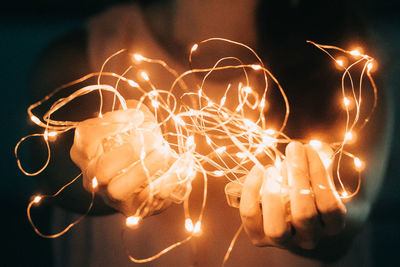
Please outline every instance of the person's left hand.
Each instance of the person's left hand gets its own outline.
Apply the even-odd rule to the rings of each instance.
[[[240,213],[244,229],[254,245],[261,246],[275,246],[285,248],[296,246],[306,249],[311,249],[315,247],[321,237],[339,233],[344,227],[344,220],[346,212],[346,208],[335,189],[332,179],[332,167],[325,167],[318,153],[309,145],[304,145],[298,142],[291,142],[286,148],[286,157],[283,163],[281,174],[274,166],[263,168],[255,166],[246,177],[241,196],[240,205]],[[323,144],[323,149],[332,155],[332,151],[327,145]]]

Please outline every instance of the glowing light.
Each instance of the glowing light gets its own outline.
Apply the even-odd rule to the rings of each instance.
[[[140,217],[134,216],[130,216],[126,218],[126,225],[129,227],[134,227],[138,225],[141,219]]]
[[[343,60],[336,60],[336,62],[338,65],[343,67],[344,65],[344,64]]]
[[[242,89],[244,92],[249,94],[252,93],[252,88],[248,86],[243,87]]]
[[[191,52],[193,52],[197,50],[198,48],[198,44],[194,44],[191,49]]]
[[[44,134],[32,134],[46,139],[74,129],[83,138],[89,138],[81,128],[87,121],[61,121],[52,116],[57,110],[77,97],[95,91],[99,92],[102,100],[102,92],[109,92],[115,96],[112,112],[103,114],[103,106],[99,104],[100,127],[110,128],[109,136],[103,136],[97,145],[104,148],[123,145],[128,142],[137,145],[134,154],[135,161],[130,166],[141,164],[145,171],[145,186],[155,190],[142,204],[135,215],[126,218],[126,226],[135,226],[159,204],[157,194],[161,192],[178,203],[184,202],[185,228],[190,233],[187,239],[173,244],[154,256],[138,261],[150,262],[201,233],[201,220],[207,197],[207,176],[224,177],[238,184],[254,165],[273,163],[277,172],[265,180],[262,189],[277,194],[287,194],[289,188],[282,186],[283,178],[280,174],[285,162],[284,144],[295,141],[284,132],[290,111],[289,105],[284,90],[272,74],[260,64],[245,64],[238,58],[237,63],[225,64],[203,69],[191,69],[183,73],[178,73],[161,60],[145,58],[139,54],[129,54],[133,61],[159,65],[176,79],[172,85],[152,83],[145,69],[139,70],[133,65],[122,74],[107,72],[90,75],[68,85],[75,85],[92,77],[98,77],[98,84],[82,88],[65,98],[57,99],[51,95],[31,106],[27,111],[32,121],[43,128]],[[365,165],[348,150],[352,146],[345,146],[345,141],[354,140],[353,129],[358,131],[368,119],[361,110],[361,97],[367,95],[371,91],[361,92],[361,81],[351,78],[357,86],[346,82],[346,88],[341,88],[341,96],[346,95],[353,98],[343,98],[343,102],[347,112],[340,112],[346,120],[346,130],[338,129],[341,136],[346,132],[343,139],[329,144],[318,140],[310,140],[310,144],[318,153],[325,167],[330,166],[336,170],[335,182],[343,196],[354,196],[358,191],[348,193],[340,176],[341,159],[353,161],[358,172]],[[353,66],[358,63],[365,69],[373,89],[376,89],[369,72],[373,67],[371,57],[362,54],[362,50],[347,51],[343,49],[312,43],[317,47],[327,53],[332,59],[338,70],[342,71],[344,79],[350,78]],[[223,92],[223,85],[218,93],[221,98],[207,95],[208,76],[212,71],[234,69],[244,71],[240,81],[233,81],[239,85],[237,90],[230,90],[232,81],[225,81],[228,86]],[[267,90],[274,90],[279,87],[285,106],[285,112],[280,124],[268,124],[264,109],[269,107]],[[204,196],[198,219],[195,225],[189,217],[191,206],[189,202],[193,178],[202,172],[204,180]],[[138,93],[138,103],[151,112],[142,112],[136,119],[133,109],[128,108],[127,100],[119,93],[118,86],[119,81],[128,83],[131,87],[132,93]],[[207,73],[200,83],[187,85],[185,75]],[[38,117],[33,115],[32,110],[47,101],[50,108]],[[115,87],[101,84],[99,79],[105,76],[116,79]],[[136,82],[127,78],[129,72],[135,72],[138,82],[148,81],[147,85],[143,88]],[[196,147],[195,136],[207,144],[206,152]],[[89,159],[90,164],[94,163],[105,153],[106,149]],[[169,163],[161,169],[153,170],[148,162],[160,164]],[[256,80],[246,74],[249,69],[265,71],[251,73],[258,76]],[[95,132],[97,125],[95,115],[89,126]],[[330,48],[343,55],[334,58],[328,51]],[[169,156],[168,160],[153,159],[156,154]],[[23,170],[15,152],[20,169],[29,175],[35,175],[45,169],[46,165],[38,172],[32,174]],[[99,186],[97,179],[93,177],[91,184],[93,190]],[[308,189],[297,190],[299,194],[308,195],[312,192]],[[36,196],[29,204],[39,203],[42,197]],[[191,47],[191,52],[195,52],[204,41]],[[50,160],[50,149],[49,142],[44,142],[48,149],[48,160]],[[129,169],[124,167],[118,174],[126,173]],[[272,86],[268,85],[267,80],[276,83]],[[335,152],[333,156],[329,153],[328,148]],[[88,169],[82,169],[82,173],[88,173]],[[278,128],[267,129],[273,125]],[[18,151],[19,142],[14,150]],[[117,110],[118,106],[122,106],[122,110]],[[262,79],[266,84],[259,84]],[[95,197],[95,189],[91,193]],[[338,103],[342,98],[336,98]]]
[[[269,129],[265,130],[265,132],[266,134],[271,136],[275,135],[276,131],[273,129]]]
[[[158,101],[152,100],[151,103],[154,108],[158,108],[160,104]]]
[[[359,50],[353,50],[349,52],[351,53],[350,54],[354,56],[360,56],[361,54]]]
[[[190,138],[189,136],[186,142],[186,146],[189,147],[193,147],[195,143],[194,142],[194,136],[190,136]]]
[[[36,116],[32,115],[31,114],[30,120],[31,118],[31,121],[38,125],[42,123],[41,122]]]
[[[188,232],[193,232],[194,228],[194,226],[192,220],[189,218],[188,217],[185,221],[185,227]]]
[[[42,199],[43,198],[39,195],[36,195],[33,199],[33,203],[38,204]]]
[[[237,152],[236,154],[236,158],[237,157],[242,159],[246,157],[246,155],[242,152]]]
[[[92,187],[93,189],[97,188],[98,184],[97,178],[95,176],[92,180]]]
[[[139,84],[135,82],[132,80],[128,80],[128,84],[133,87],[138,88],[139,88]]]
[[[201,222],[199,221],[197,222],[196,223],[194,227],[193,232],[195,235],[200,235],[201,233]]]
[[[373,63],[371,62],[367,64],[367,70],[370,71],[371,71],[371,70],[373,67]]]
[[[345,135],[345,140],[347,141],[351,141],[353,139],[353,135],[352,132],[347,132]]]
[[[343,98],[343,102],[346,108],[347,107],[349,106],[351,102],[350,101],[347,97],[345,97]]]
[[[138,54],[134,54],[133,56],[136,61],[140,62],[144,60],[145,59],[142,55]]]
[[[356,168],[356,169],[360,170],[363,166],[363,162],[357,157],[355,157],[354,160],[354,164]]]
[[[322,145],[322,142],[318,140],[310,140],[309,145],[310,143],[311,147],[315,149],[316,150],[317,150],[321,149]]]
[[[213,174],[215,177],[219,177],[224,176],[224,171],[218,170],[217,170],[213,172]]]
[[[223,147],[220,147],[214,151],[216,151],[216,153],[221,154],[226,151],[226,147],[224,145]]]
[[[149,77],[147,73],[143,71],[142,71],[140,75],[141,75],[141,76],[145,81],[149,81]]]

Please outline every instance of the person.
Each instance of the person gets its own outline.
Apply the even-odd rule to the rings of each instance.
[[[326,81],[330,81],[329,75],[315,69],[328,62],[320,59],[305,57],[307,49],[292,49],[302,45],[297,42],[304,37],[320,37],[319,42],[342,38],[347,35],[333,34],[348,29],[349,21],[339,20],[326,22],[343,6],[329,8],[321,4],[296,1],[277,3],[242,0],[233,2],[226,0],[187,1],[177,0],[152,3],[148,5],[126,4],[116,6],[95,17],[90,21],[87,31],[71,34],[54,43],[44,53],[33,74],[32,89],[32,98],[42,95],[44,90],[49,90],[91,72],[96,72],[110,55],[123,48],[166,61],[179,72],[185,71],[185,52],[196,42],[211,37],[222,37],[244,43],[263,52],[266,63],[283,83],[293,108],[286,132],[293,138],[305,139],[310,137],[309,128],[327,142],[339,139],[337,112],[334,101],[337,87],[326,88]],[[188,245],[177,248],[146,266],[216,266],[220,264],[231,239],[242,222],[247,235],[241,234],[227,265],[232,266],[322,266],[326,264],[369,265],[365,236],[358,236],[358,242],[352,243],[364,224],[382,182],[390,139],[390,132],[386,119],[389,111],[385,109],[385,97],[380,97],[380,103],[374,116],[357,138],[361,141],[357,150],[368,164],[363,173],[363,180],[360,193],[346,203],[338,198],[334,190],[328,193],[331,206],[323,209],[324,202],[315,194],[303,200],[298,196],[291,199],[292,218],[289,224],[282,219],[282,214],[274,213],[273,229],[268,229],[263,222],[267,205],[271,213],[283,208],[279,202],[275,206],[263,204],[260,210],[257,196],[262,182],[260,170],[255,169],[247,176],[242,195],[240,210],[232,209],[226,205],[223,190],[226,182],[220,179],[210,181],[208,206],[204,218],[202,235],[193,239]],[[120,231],[126,227],[124,217],[111,208],[100,198],[96,198],[93,215],[103,215],[88,218],[68,234],[54,241],[56,266],[127,266],[131,263],[126,255],[120,239]],[[150,256],[173,242],[185,237],[183,213],[180,206],[172,205],[162,213],[146,218],[137,230],[128,233],[127,246],[133,255],[139,258]],[[79,145],[71,134],[61,138],[52,145],[56,153],[47,174],[39,177],[39,183],[44,190],[53,192],[66,182],[66,173],[76,168],[68,159],[68,151],[72,143],[76,151],[71,153],[72,158],[80,167],[84,165],[79,157],[87,148],[84,143]],[[295,165],[315,164],[309,169],[303,167],[299,173],[292,169],[301,186],[310,186],[310,180],[320,161],[308,147],[296,142],[288,145],[285,156]],[[83,214],[91,198],[81,185],[76,184],[59,199],[58,204],[67,210]],[[94,117],[98,104],[88,96],[84,96],[67,110],[56,115],[61,117],[74,115],[77,121]],[[54,219],[54,231],[78,215],[71,215],[60,209],[56,209]],[[130,63],[127,57],[112,60],[106,68],[120,74]],[[191,197],[194,213],[198,212],[201,192],[194,189],[201,187],[201,181],[195,178]],[[205,66],[220,56],[220,49],[209,48],[201,61]],[[93,172],[98,173],[117,168],[115,160],[109,158]],[[246,59],[248,54],[231,46],[225,46],[224,53]],[[169,84],[170,80],[155,69],[151,69],[156,84]],[[278,110],[275,114],[270,114],[272,124],[279,119],[279,102],[270,101],[270,110]],[[208,91],[217,93],[225,76],[209,84]],[[137,99],[137,95],[122,87],[121,92],[128,99]],[[308,22],[295,20],[307,17],[299,11],[312,13]],[[107,189],[109,195],[118,194],[120,189]],[[263,33],[259,24],[265,15]],[[324,16],[313,14],[324,9]],[[356,27],[359,40],[364,36]],[[321,25],[315,25],[316,16],[321,21]],[[266,13],[256,15],[258,9]],[[110,106],[106,96],[105,106]],[[274,101],[278,96],[270,95]]]

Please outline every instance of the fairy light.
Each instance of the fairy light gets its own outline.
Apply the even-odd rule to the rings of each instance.
[[[259,65],[255,64],[254,64],[250,66],[252,67],[251,68],[254,70],[259,70],[263,68]]]
[[[199,221],[197,221],[193,229],[193,233],[196,235],[200,235],[201,233],[201,222]]]
[[[191,52],[195,52],[198,48],[198,44],[194,44],[191,49]]]
[[[349,99],[346,97],[345,98],[344,96],[343,101],[345,107],[349,107],[350,103],[351,103]]]
[[[194,226],[192,220],[189,218],[188,217],[185,221],[185,229],[189,232],[193,232],[194,230]]]
[[[360,170],[363,166],[363,162],[357,157],[355,157],[354,160],[354,164],[357,170]]]
[[[344,61],[340,59],[336,60],[336,62],[339,66],[343,67],[344,65]]]
[[[98,187],[98,181],[96,177],[95,176],[92,180],[92,188],[95,189]]]
[[[353,50],[349,52],[351,55],[356,56],[360,56],[361,55],[360,51],[356,49],[357,50]]]
[[[145,59],[142,55],[138,54],[134,54],[133,56],[135,61],[140,62],[144,60]]]
[[[128,84],[133,87],[138,88],[139,88],[139,84],[132,80],[128,80]]]
[[[143,71],[140,73],[140,74],[142,78],[146,81],[149,81],[149,77],[147,73]]]
[[[144,170],[146,181],[151,193],[134,215],[126,218],[126,226],[137,227],[141,221],[157,199],[159,192],[167,186],[177,190],[165,191],[169,199],[184,204],[185,220],[184,224],[188,234],[187,238],[173,244],[151,257],[139,260],[129,255],[129,259],[135,262],[142,263],[154,260],[178,246],[185,243],[202,232],[202,215],[205,209],[208,175],[217,179],[225,178],[241,184],[240,178],[246,175],[252,166],[264,164],[260,159],[267,161],[280,172],[283,167],[285,156],[282,145],[295,140],[285,134],[284,130],[290,111],[286,95],[278,80],[267,70],[259,57],[251,48],[233,41],[217,38],[212,38],[193,45],[190,50],[189,62],[192,53],[198,51],[199,45],[213,41],[222,41],[243,47],[249,50],[259,61],[253,64],[245,64],[238,58],[238,64],[226,65],[220,63],[229,58],[222,58],[213,67],[202,69],[191,69],[179,75],[162,60],[146,58],[139,54],[130,54],[132,64],[143,62],[159,65],[176,78],[169,88],[164,84],[153,84],[145,70],[139,70],[133,65],[121,75],[109,72],[103,72],[91,74],[68,84],[57,91],[83,82],[92,77],[99,77],[98,84],[79,89],[66,98],[56,99],[55,92],[28,107],[28,115],[32,122],[44,129],[43,134],[34,134],[24,138],[16,145],[15,152],[20,169],[27,175],[35,175],[44,170],[50,159],[49,139],[78,128],[83,122],[60,121],[53,119],[52,115],[77,97],[96,91],[113,93],[121,108],[115,121],[117,130],[103,139],[110,143],[104,147],[123,144],[134,139],[139,148],[136,153]],[[353,159],[355,171],[359,174],[366,164],[348,151],[349,141],[354,139],[353,130],[359,132],[361,122],[369,120],[360,115],[362,90],[353,86],[350,90],[342,88],[343,104],[346,110],[346,128],[340,130],[343,139],[330,143],[314,139],[309,141],[310,146],[317,151],[325,167],[336,167],[337,175],[333,178],[337,179],[342,198],[350,198],[358,192],[347,190],[340,176],[341,161]],[[354,64],[363,64],[372,85],[376,91],[370,72],[373,67],[372,58],[364,54],[358,49],[347,51],[336,47],[321,45],[309,42],[330,56],[344,76],[350,76]],[[23,141],[34,136],[42,137],[48,150],[48,160],[42,169],[34,173],[24,171],[18,157],[18,148]],[[243,69],[245,79],[239,82],[237,90],[230,90],[232,82],[227,80],[228,85],[220,98],[208,97],[206,88],[208,76],[212,72],[227,69]],[[268,104],[267,89],[276,87],[269,85],[270,80],[276,84],[285,104],[285,116],[280,125],[269,128],[264,112]],[[117,87],[101,84],[100,78],[104,76],[114,78],[118,81],[126,82],[132,90],[141,94],[137,104],[138,110],[147,105],[154,114],[154,120],[141,113],[136,117]],[[147,159],[154,154],[146,148],[149,132],[155,135],[160,127],[162,145],[156,150],[160,153],[171,153],[174,160],[165,170],[149,171]],[[189,197],[193,178],[201,175],[204,179],[203,200],[200,214],[194,225],[189,215]],[[279,175],[273,179],[268,179],[265,189],[275,194],[284,194],[287,190],[282,177]],[[247,76],[248,68],[256,71],[264,70],[253,74],[263,76],[265,83],[263,87],[255,86]],[[104,188],[98,184],[98,180],[95,176],[84,184],[91,186],[92,198],[97,193],[102,196]],[[185,83],[185,78],[196,73],[205,73],[202,83],[189,86]],[[40,121],[34,110],[46,102],[53,103]],[[148,83],[145,89],[133,80],[127,78],[131,71]],[[28,217],[33,226],[30,214],[31,205],[40,203],[42,196],[36,195],[28,206]],[[98,113],[103,124],[112,114],[104,113],[100,106]],[[59,233],[50,237],[61,236],[82,219],[79,219]],[[344,54],[335,58],[328,52],[333,49]],[[99,149],[98,155],[89,160],[94,162],[105,152]],[[311,190],[303,189],[297,193],[306,195],[311,194]],[[204,141],[207,145],[207,153],[202,152],[201,148]],[[224,260],[225,262],[234,243],[232,241]],[[250,116],[247,110],[258,113],[258,117]],[[335,153],[333,157],[324,148],[332,149]],[[67,187],[63,187],[55,195],[43,197],[55,197]],[[126,173],[129,168],[124,168],[119,173]],[[111,57],[119,55],[127,50],[122,50]],[[129,114],[129,118],[125,121],[120,119]],[[332,163],[337,158],[337,167]],[[240,232],[235,233],[234,241]],[[235,162],[236,166],[232,166],[231,162]],[[84,174],[88,170],[81,169]],[[180,95],[180,90],[186,93]],[[93,204],[92,200],[88,212]]]
[[[32,122],[38,125],[42,124],[41,123],[41,122],[36,116],[32,115],[31,114],[30,118]]]
[[[39,195],[36,195],[33,199],[33,203],[37,204],[41,202],[40,201],[42,200],[42,197]]]
[[[131,227],[136,227],[139,223],[141,219],[140,217],[136,216],[130,216],[126,218],[126,226]]]
[[[346,132],[345,135],[345,141],[349,141],[353,140],[353,133],[351,132]]]

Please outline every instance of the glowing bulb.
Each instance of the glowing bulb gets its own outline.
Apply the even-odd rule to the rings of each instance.
[[[186,146],[190,148],[191,147],[195,144],[194,141],[194,136],[189,136],[186,142]]]
[[[224,146],[220,147],[214,151],[216,151],[216,153],[220,154],[226,151],[226,147]]]
[[[128,80],[128,83],[130,86],[138,88],[139,86],[137,83],[132,80]]]
[[[350,50],[350,54],[354,56],[360,56],[361,55],[360,51],[356,50],[352,50],[351,52]]]
[[[354,163],[355,167],[359,170],[363,167],[363,164],[361,160],[357,157],[354,158]]]
[[[336,60],[336,62],[338,65],[343,67],[344,65],[344,64],[343,60]]]
[[[260,103],[260,105],[259,105],[261,110],[263,110],[265,106],[265,99],[263,98]]]
[[[194,228],[192,220],[189,218],[185,220],[185,227],[188,232],[193,232]]]
[[[92,180],[92,187],[93,189],[97,188],[98,184],[97,178],[95,176]]]
[[[369,71],[373,68],[373,64],[371,61],[369,64],[368,62],[367,69]]]
[[[346,97],[343,98],[343,102],[346,108],[347,107],[350,105],[350,100]]]
[[[176,123],[181,125],[184,126],[185,126],[185,122],[179,117],[175,116],[173,118]]]
[[[144,57],[142,55],[138,54],[134,54],[133,56],[135,60],[139,62],[144,60]]]
[[[257,64],[254,64],[250,66],[255,70],[260,70],[262,67],[261,66]]]
[[[208,145],[211,145],[212,143],[211,139],[207,136],[206,137],[206,141]]]
[[[237,152],[236,155],[237,157],[242,159],[246,157],[245,153],[241,152]]]
[[[32,122],[34,122],[36,124],[40,124],[41,122],[36,116],[32,115],[30,118]]]
[[[316,150],[321,149],[322,145],[322,142],[318,140],[310,140],[309,144],[310,144],[312,148]]]
[[[201,223],[199,220],[198,223],[197,221],[194,227],[193,232],[193,233],[197,235],[201,234]]]
[[[37,204],[41,201],[42,197],[39,195],[35,196],[33,199],[33,203]]]
[[[134,216],[130,216],[126,218],[126,225],[129,227],[133,227],[138,225],[140,221],[140,217]]]
[[[58,132],[52,131],[54,132],[48,132],[48,134],[46,134],[50,137],[54,137],[57,136]]]
[[[223,106],[224,105],[226,101],[226,97],[225,96],[221,99],[220,106]]]
[[[224,175],[224,171],[220,170],[217,170],[213,172],[213,175],[217,177],[220,177]]]
[[[153,107],[155,108],[159,108],[158,107],[160,103],[158,101],[152,100],[151,102]]]
[[[142,78],[146,81],[149,81],[149,77],[147,73],[143,71],[144,72],[140,72],[142,73],[140,74]]]
[[[248,94],[252,93],[252,88],[248,86],[246,86],[242,88],[243,91]]]
[[[197,50],[198,48],[198,44],[194,44],[191,49],[191,52],[193,52]]]
[[[275,130],[273,129],[269,129],[265,130],[265,133],[269,135],[274,135],[275,134]]]
[[[345,136],[345,140],[348,141],[352,140],[353,139],[353,135],[352,132],[346,132]]]
[[[211,100],[209,101],[208,102],[207,107],[210,107],[214,105],[214,104]]]

